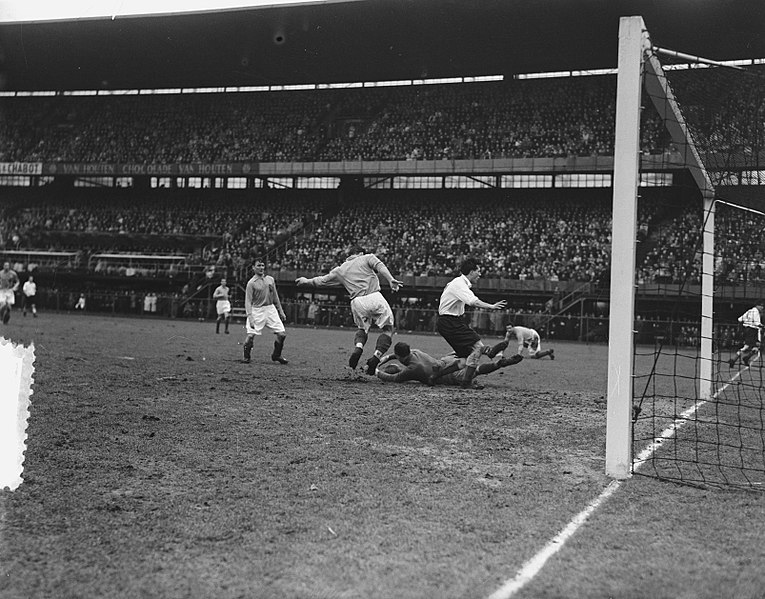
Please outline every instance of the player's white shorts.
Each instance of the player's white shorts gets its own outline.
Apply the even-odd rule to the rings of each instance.
[[[11,306],[15,304],[15,292],[11,289],[2,289],[0,292],[0,304],[5,304]]]
[[[351,300],[351,308],[354,320],[358,328],[362,329],[368,332],[372,324],[376,324],[380,329],[387,325],[394,326],[394,318],[393,313],[388,303],[380,292],[376,292],[371,294],[363,296],[359,296]]]
[[[216,304],[216,310],[218,315],[228,315],[231,310],[231,305],[229,300],[218,300]]]
[[[275,306],[273,304],[253,309],[246,321],[246,331],[248,335],[252,334],[261,335],[264,328],[268,328],[275,333],[285,333],[285,328],[280,318],[277,310]]]

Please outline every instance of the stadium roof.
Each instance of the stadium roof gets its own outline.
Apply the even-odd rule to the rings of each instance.
[[[402,80],[612,68],[616,66],[619,16],[642,15],[656,45],[716,60],[765,58],[765,0],[354,0],[173,15],[105,18],[0,24],[0,90],[74,90],[281,85]]]

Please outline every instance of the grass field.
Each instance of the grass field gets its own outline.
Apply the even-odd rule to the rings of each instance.
[[[17,311],[0,333],[18,343],[35,343],[36,366],[23,485],[15,491],[0,491],[0,599],[105,597],[317,599],[453,599],[489,597],[609,485],[604,472],[606,346],[556,343],[556,360],[527,361],[485,377],[482,391],[408,384],[390,385],[344,369],[354,331],[288,328],[287,367],[270,362],[271,338],[257,339],[251,364],[240,363],[243,331],[234,325],[231,335],[214,335],[214,323],[58,314],[22,319]],[[527,598],[726,598],[765,598],[765,494],[703,490],[636,477],[624,483],[515,596]],[[433,354],[445,354],[448,346],[437,336],[401,334],[396,337]]]

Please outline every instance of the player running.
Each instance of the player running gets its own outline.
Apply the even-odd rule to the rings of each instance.
[[[12,306],[15,304],[15,293],[18,289],[20,280],[16,272],[10,268],[10,262],[5,262],[1,271],[0,269],[0,318],[4,324],[8,324],[10,319]]]
[[[299,277],[295,282],[300,286],[308,286],[317,287],[342,285],[350,295],[353,318],[358,328],[354,338],[354,348],[349,358],[349,366],[355,370],[363,353],[363,349],[368,339],[368,333],[373,323],[382,330],[377,339],[374,354],[367,361],[366,374],[374,375],[381,358],[391,346],[394,322],[394,317],[390,306],[381,293],[379,276],[383,277],[395,293],[404,283],[393,277],[386,265],[374,253],[367,253],[360,245],[354,245],[349,249],[348,256],[343,264],[332,269],[328,274],[311,278]]]
[[[458,368],[436,379],[437,384],[456,386],[462,386],[467,361],[452,354],[436,359],[420,349],[411,349],[406,342],[400,342],[394,345],[394,353],[384,356],[376,370],[376,376],[386,382],[396,382],[417,381],[429,384],[435,373],[445,370],[455,364]],[[515,355],[511,357],[503,357],[494,362],[480,364],[476,370],[476,376],[488,374],[501,368],[519,363],[524,358],[520,355]],[[484,388],[473,379],[470,384],[477,389]],[[397,360],[397,363],[390,360]]]

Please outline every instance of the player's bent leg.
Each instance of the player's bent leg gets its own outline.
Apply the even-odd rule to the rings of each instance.
[[[286,337],[286,333],[276,333],[276,339],[274,343],[274,350],[271,356],[272,361],[277,362],[284,365],[289,363],[282,355],[282,351]]]
[[[354,349],[349,358],[349,365],[352,369],[356,368],[363,352],[363,348],[367,341],[368,335],[364,329],[357,329],[354,339]]]
[[[244,345],[243,352],[243,361],[246,363],[250,363],[251,359],[251,353],[254,343],[254,335],[248,335]]]
[[[366,373],[372,377],[375,373],[376,368],[382,357],[388,350],[392,344],[392,328],[390,325],[386,325],[381,333],[377,338],[375,350],[373,356],[368,359],[366,363],[367,365]]]
[[[474,378],[479,364],[480,358],[485,352],[485,346],[479,339],[473,346],[473,348],[466,360],[466,366],[462,384],[462,388],[471,388],[473,379]]]
[[[502,352],[508,347],[509,343],[507,339],[503,339],[503,340],[491,347],[486,347],[485,353],[491,360],[497,355]]]

